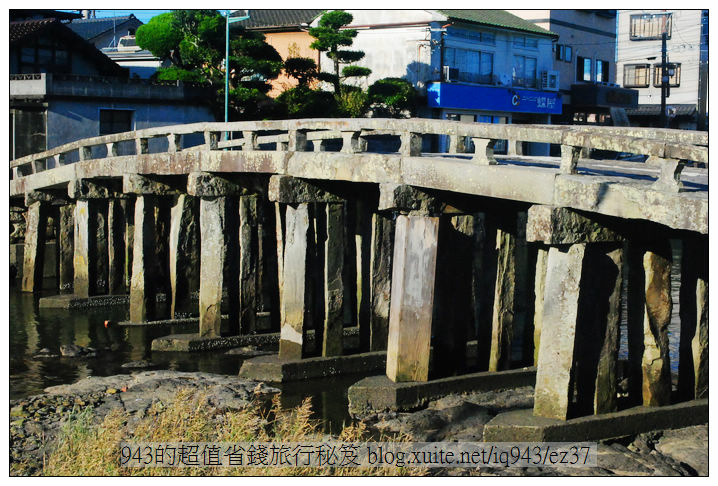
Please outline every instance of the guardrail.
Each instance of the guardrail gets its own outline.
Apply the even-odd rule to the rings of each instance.
[[[50,150],[13,160],[10,164],[12,180],[46,170],[50,159],[55,167],[65,165],[68,154],[77,153],[79,161],[92,160],[92,147],[106,146],[106,157],[117,156],[119,143],[133,142],[136,155],[149,153],[149,140],[156,138],[167,138],[167,153],[182,151],[182,137],[193,134],[203,134],[205,143],[183,150],[262,150],[262,146],[273,144],[276,151],[308,151],[310,142],[314,151],[325,151],[327,140],[342,140],[341,153],[359,153],[367,151],[367,138],[378,135],[399,137],[400,143],[399,154],[403,156],[420,156],[422,152],[422,136],[427,135],[443,135],[449,138],[447,154],[467,153],[468,138],[474,144],[473,161],[478,164],[492,165],[497,163],[494,153],[494,146],[498,140],[509,140],[509,154],[520,154],[520,147],[523,142],[555,144],[561,146],[560,172],[573,175],[582,149],[597,149],[648,156],[647,163],[661,168],[661,172],[656,186],[664,190],[677,192],[680,188],[680,173],[687,162],[708,163],[708,133],[665,129],[618,127],[537,125],[500,125],[414,118],[410,119],[310,119],[216,123],[198,123],[154,128],[89,138],[66,144]]]

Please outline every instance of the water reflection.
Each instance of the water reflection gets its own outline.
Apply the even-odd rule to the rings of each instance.
[[[243,361],[242,355],[227,355],[224,351],[196,352],[152,352],[151,340],[168,334],[196,332],[196,326],[130,327],[104,326],[105,320],[122,321],[129,318],[126,306],[78,310],[38,309],[39,296],[21,292],[16,281],[10,284],[9,308],[10,340],[10,399],[16,399],[40,393],[48,386],[72,383],[89,376],[107,376],[117,374],[128,374],[134,370],[122,368],[122,363],[145,360],[154,364],[156,369],[237,375]],[[315,417],[326,421],[326,431],[336,430],[350,420],[347,410],[346,388],[363,377],[355,376],[332,380],[317,380],[294,385],[283,385],[282,407],[298,405],[307,396],[311,397]],[[90,358],[71,357],[34,358],[45,347],[58,356],[60,346],[73,344],[96,349],[97,356]]]

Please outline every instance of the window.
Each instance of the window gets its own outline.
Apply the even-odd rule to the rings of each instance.
[[[624,76],[623,87],[649,87],[650,69],[650,64],[631,64],[629,65],[624,65]]]
[[[680,86],[680,81],[681,63],[669,63],[668,66],[669,82],[669,86],[674,87]],[[662,67],[659,63],[654,66],[654,80],[653,85],[656,87],[661,87],[662,83]]]
[[[596,60],[596,82],[609,82],[610,69],[610,65],[608,61]]]
[[[449,31],[450,36],[455,37],[469,39],[473,41],[485,44],[495,45],[495,34],[492,32],[474,31],[459,29],[450,28]]]
[[[513,45],[516,47],[536,49],[538,46],[538,39],[533,37],[519,36],[514,36],[513,41]]]
[[[493,82],[493,63],[494,57],[493,53],[456,48],[445,48],[444,55],[444,64],[459,69],[458,79],[465,82],[476,83],[489,84]]]
[[[571,46],[563,45],[556,45],[556,60],[562,60],[566,62],[572,62],[572,50]]]
[[[19,73],[39,73],[44,72],[65,73],[70,72],[70,54],[57,40],[53,40],[40,38],[32,38],[24,46],[18,49],[19,65]]]
[[[576,81],[586,81],[590,82],[592,78],[591,77],[591,70],[592,60],[589,58],[585,58],[577,55],[577,60]]]
[[[518,86],[534,88],[536,87],[537,65],[537,59],[530,57],[518,55],[514,55],[513,72],[513,85]]]
[[[133,110],[100,109],[100,130],[99,135],[105,135],[130,131],[132,131],[132,120],[134,112]]]
[[[672,29],[672,13],[660,13],[658,14],[647,14],[631,15],[630,20],[630,40],[648,40],[661,39],[664,31],[667,33],[667,37],[670,38]]]

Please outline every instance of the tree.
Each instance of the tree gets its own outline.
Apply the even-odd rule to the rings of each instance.
[[[349,64],[361,60],[365,55],[363,51],[358,51],[339,49],[343,46],[347,47],[351,46],[357,34],[356,30],[342,28],[352,22],[353,16],[349,13],[342,10],[334,10],[323,14],[319,21],[319,27],[309,28],[309,34],[316,39],[309,47],[322,52],[326,52],[328,57],[333,61],[334,73],[329,79],[333,83],[335,95],[342,96],[342,81],[350,78],[365,77],[371,74],[371,70],[365,67],[349,65],[344,67],[340,72],[340,64]]]
[[[161,59],[171,61],[171,67],[157,69],[157,79],[171,81],[177,80],[200,83],[211,86],[215,95],[210,102],[216,117],[221,118],[224,104],[225,52],[226,19],[216,10],[176,10],[152,18],[148,23],[138,28],[136,35],[138,46],[148,50]],[[229,98],[231,111],[235,118],[251,119],[262,116],[263,105],[272,103],[265,94],[272,88],[268,81],[277,77],[282,67],[281,57],[272,46],[268,45],[263,34],[256,32],[248,32],[240,27],[233,28],[229,58],[230,80]]]
[[[405,116],[405,114],[412,116],[416,108],[416,102],[417,94],[415,89],[411,83],[405,79],[388,77],[378,80],[369,87],[368,92],[369,102],[371,106],[374,116],[398,118]]]

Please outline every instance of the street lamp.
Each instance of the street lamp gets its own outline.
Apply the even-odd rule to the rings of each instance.
[[[231,10],[225,10],[226,24],[226,35],[225,78],[225,116],[224,121],[228,123],[228,104],[229,94],[228,96],[229,88],[229,27],[231,23],[246,20],[250,18],[248,9],[245,14],[247,15],[230,18]],[[225,139],[228,139],[228,132],[225,132]]]

